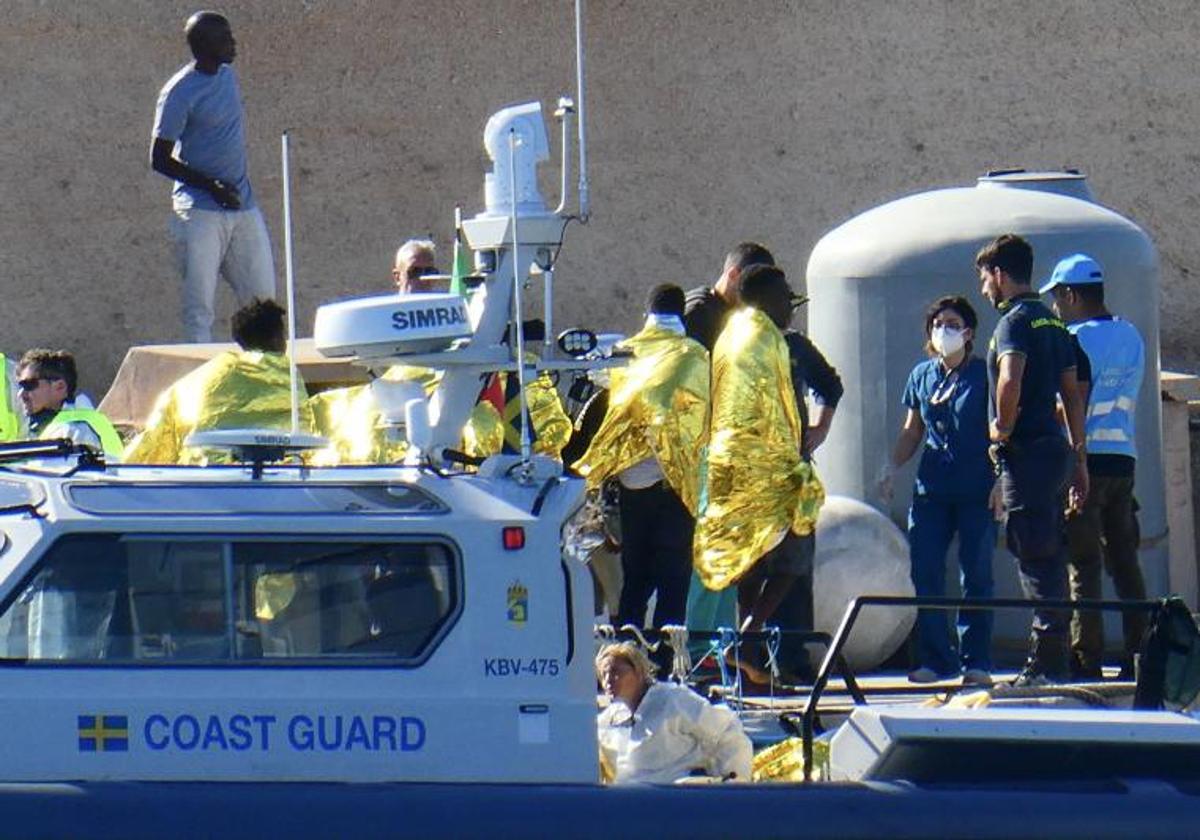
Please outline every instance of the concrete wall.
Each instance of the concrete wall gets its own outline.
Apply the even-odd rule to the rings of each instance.
[[[728,244],[746,236],[766,240],[798,279],[812,244],[830,227],[879,202],[933,186],[963,184],[995,165],[1076,166],[1089,174],[1099,199],[1145,226],[1163,255],[1163,367],[1200,368],[1200,339],[1190,327],[1200,314],[1190,275],[1200,256],[1200,240],[1194,235],[1200,102],[1194,45],[1200,38],[1200,7],[1190,2],[882,2],[591,0],[588,21],[594,222],[570,229],[560,267],[557,318],[604,328],[633,327],[646,288],[665,279],[692,285],[712,277]],[[315,304],[333,297],[386,288],[392,249],[409,233],[430,233],[447,242],[455,203],[474,213],[482,202],[481,125],[497,106],[534,97],[548,104],[573,87],[571,3],[566,0],[396,0],[233,0],[222,5],[236,27],[254,186],[282,255],[278,136],[294,129],[296,249],[301,323],[309,326]],[[145,162],[156,91],[187,57],[180,26],[195,4],[173,0],[7,0],[0,26],[0,285],[0,349],[12,353],[37,344],[71,347],[82,355],[85,384],[102,393],[128,345],[179,340],[178,293],[167,242],[168,182],[150,172]],[[975,289],[970,266],[963,266],[964,289]],[[230,313],[229,294],[222,290],[220,318]]]

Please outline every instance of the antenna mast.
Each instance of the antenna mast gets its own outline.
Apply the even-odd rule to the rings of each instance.
[[[288,352],[291,400],[291,432],[296,435],[299,431],[299,380],[296,359],[296,320],[290,186],[289,132],[285,130],[281,137],[281,154],[283,189],[283,207],[285,254],[287,319],[288,335]]]

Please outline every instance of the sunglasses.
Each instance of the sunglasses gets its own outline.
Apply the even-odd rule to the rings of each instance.
[[[39,386],[41,382],[63,381],[58,377],[34,377],[20,380],[16,384],[21,391],[28,392],[36,390]]]
[[[416,279],[425,276],[437,274],[438,272],[437,268],[430,266],[411,266],[406,271],[406,279]]]

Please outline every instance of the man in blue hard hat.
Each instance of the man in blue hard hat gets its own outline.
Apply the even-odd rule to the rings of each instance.
[[[1091,392],[1085,395],[1087,455],[1090,491],[1081,511],[1067,520],[1068,561],[1071,595],[1073,600],[1102,598],[1101,569],[1107,570],[1119,599],[1145,600],[1146,590],[1137,555],[1139,533],[1135,517],[1134,480],[1136,462],[1135,413],[1144,372],[1145,354],[1143,341],[1135,325],[1111,314],[1105,306],[1103,270],[1097,261],[1081,252],[1058,261],[1049,280],[1038,291],[1052,296],[1052,306],[1087,354],[1092,370]],[[1104,645],[1102,615],[1094,611],[1076,611],[1071,624],[1071,675],[1078,680],[1100,679]],[[1123,674],[1131,679],[1133,660],[1146,626],[1146,615],[1139,611],[1122,612],[1124,637]]]
[[[990,340],[987,357],[991,399],[989,434],[999,479],[993,492],[993,508],[1006,514],[1006,544],[1017,561],[1022,587],[1028,598],[1039,600],[1066,600],[1067,580],[1062,495],[1067,492],[1073,509],[1081,509],[1088,493],[1083,405],[1078,388],[1075,353],[1065,326],[1041,301],[1031,286],[1033,250],[1020,236],[1004,234],[982,248],[975,259],[983,294],[1002,314]],[[1016,684],[1039,685],[1068,677],[1068,611],[1041,607],[1034,610],[1029,658]],[[1057,403],[1061,394],[1067,420],[1069,443],[1057,419]]]

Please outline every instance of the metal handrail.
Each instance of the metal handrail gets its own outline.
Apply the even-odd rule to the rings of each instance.
[[[802,643],[814,643],[822,645],[827,651],[823,666],[829,659],[834,637],[827,632],[786,629],[769,626],[759,631],[733,631],[732,636],[719,630],[688,630],[688,641],[718,641],[730,637],[739,642],[767,642],[777,635]],[[842,676],[847,691],[857,703],[866,703],[866,698],[848,664],[839,651],[832,659],[837,673]],[[637,633],[613,625],[615,637],[624,640],[638,640],[638,634],[648,642],[670,642],[668,634],[659,628],[639,628]]]
[[[851,685],[850,669],[841,653],[860,611],[867,606],[914,607],[943,610],[1045,609],[1058,610],[1092,610],[1110,612],[1140,611],[1151,612],[1161,607],[1161,601],[1057,600],[1024,599],[1010,598],[973,599],[941,597],[862,595],[850,601],[819,668],[803,712],[801,733],[805,782],[811,781],[813,765],[813,751],[814,725],[818,704],[835,665]],[[852,692],[856,705],[866,705],[866,698],[857,688]]]

